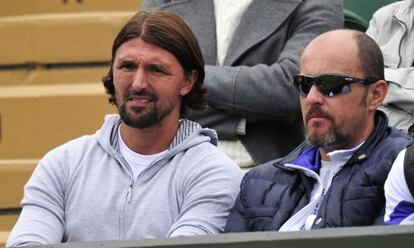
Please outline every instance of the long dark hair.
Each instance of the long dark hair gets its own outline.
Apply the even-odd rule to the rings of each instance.
[[[112,67],[117,50],[122,44],[134,38],[138,37],[145,42],[162,48],[174,55],[181,65],[186,75],[190,75],[193,70],[197,71],[198,77],[191,91],[186,95],[182,99],[180,110],[181,117],[185,116],[189,111],[189,109],[199,110],[203,109],[207,106],[206,93],[203,83],[205,77],[204,62],[200,48],[196,38],[191,30],[184,21],[175,14],[171,12],[162,10],[155,10],[150,12],[142,11],[133,16],[125,25],[118,34],[114,41],[112,48],[111,68],[107,74],[102,80],[107,93],[109,94],[109,103],[116,104],[115,88],[113,82],[113,71]]]

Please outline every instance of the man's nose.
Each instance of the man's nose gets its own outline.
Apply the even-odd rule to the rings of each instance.
[[[132,83],[132,89],[139,91],[146,88],[148,85],[148,79],[147,74],[144,68],[140,67],[139,66],[134,75]]]
[[[306,101],[309,105],[320,104],[323,102],[324,96],[318,89],[315,85],[312,85],[312,86],[309,92],[306,97]]]

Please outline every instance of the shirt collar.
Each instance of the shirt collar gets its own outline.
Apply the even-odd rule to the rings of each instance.
[[[294,164],[304,167],[318,173],[321,166],[321,161],[319,149],[318,147],[311,147],[303,152],[294,162]],[[345,164],[359,148],[363,145],[365,141],[363,141],[355,147],[350,149],[336,150],[332,151],[327,154],[331,159],[331,162],[338,165],[342,168]]]

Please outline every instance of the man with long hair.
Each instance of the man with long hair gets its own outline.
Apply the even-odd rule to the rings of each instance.
[[[107,115],[101,129],[93,135],[85,136],[69,142],[49,152],[40,162],[26,186],[22,203],[22,213],[7,242],[7,246],[33,245],[92,240],[117,240],[212,234],[223,231],[225,220],[237,194],[241,173],[237,165],[216,147],[217,137],[215,131],[203,128],[198,124],[183,118],[188,111],[205,108],[204,62],[196,39],[186,24],[172,12],[155,11],[138,13],[124,26],[114,41],[110,71],[103,80],[110,102],[118,108],[119,115]]]

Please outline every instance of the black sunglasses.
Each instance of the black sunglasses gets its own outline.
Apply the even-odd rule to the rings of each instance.
[[[298,75],[294,76],[294,84],[298,91],[301,96],[306,97],[311,89],[312,85],[315,85],[320,92],[324,95],[330,97],[336,96],[336,95],[351,92],[350,84],[356,83],[369,84],[377,82],[377,80],[370,78],[359,78],[348,76],[332,74],[325,74],[318,76],[311,77],[313,76]]]

